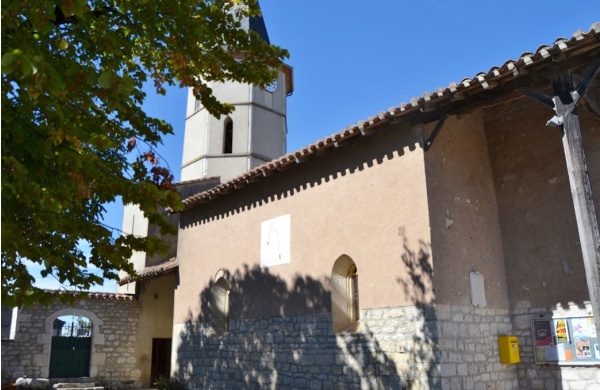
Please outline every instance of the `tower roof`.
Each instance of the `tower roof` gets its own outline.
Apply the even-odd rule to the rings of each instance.
[[[243,29],[247,31],[253,31],[257,33],[262,40],[269,44],[270,42],[268,34],[264,20],[262,14],[258,16],[253,16],[248,18],[244,18],[241,22]],[[259,9],[261,7],[258,5]]]

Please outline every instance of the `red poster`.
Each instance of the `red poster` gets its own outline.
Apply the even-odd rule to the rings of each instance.
[[[543,347],[550,346],[554,345],[553,341],[551,328],[551,324],[550,320],[533,320],[534,335],[535,339],[535,343],[536,347]]]

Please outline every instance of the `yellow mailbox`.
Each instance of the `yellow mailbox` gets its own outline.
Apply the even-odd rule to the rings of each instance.
[[[518,340],[516,336],[499,336],[498,341],[499,348],[500,354],[500,362],[503,364],[512,364],[520,362],[519,349]]]

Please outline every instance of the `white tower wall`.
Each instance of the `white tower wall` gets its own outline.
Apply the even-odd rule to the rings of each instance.
[[[143,237],[147,236],[148,232],[149,223],[140,209],[138,205],[130,204],[124,205],[124,211],[122,227],[122,234],[138,236]],[[142,271],[146,265],[146,253],[142,252],[134,251],[130,259],[136,272]],[[117,293],[135,293],[135,282],[121,286],[117,286]],[[119,271],[119,277],[122,278],[127,276],[123,271]]]
[[[205,108],[198,104],[191,91],[188,94],[187,112],[182,165],[181,180],[186,181],[208,177],[219,176],[223,182],[238,176],[255,167],[285,154],[287,130],[286,123],[286,103],[287,95],[285,72],[279,71],[277,81],[278,86],[275,91],[270,92],[253,85],[235,82],[217,83],[209,83],[216,98],[234,106],[234,110],[231,114],[217,118],[209,114]],[[231,120],[233,124],[232,149],[231,154],[224,151],[226,120]]]

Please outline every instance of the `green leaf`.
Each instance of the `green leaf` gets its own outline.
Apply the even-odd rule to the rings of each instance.
[[[27,76],[33,73],[34,69],[33,65],[27,56],[22,56],[21,61],[22,61],[21,70],[23,76]]]
[[[135,86],[133,80],[130,76],[126,75],[122,78],[122,79],[119,85],[119,92],[121,92],[125,94],[129,94],[133,91]]]
[[[2,303],[12,307],[35,303],[50,304],[54,299],[73,303],[74,297],[67,294],[56,295],[31,286],[34,280],[22,260],[27,259],[42,266],[45,273],[68,285],[86,288],[103,279],[86,269],[87,263],[78,246],[82,239],[89,243],[91,263],[101,270],[102,276],[116,279],[120,269],[131,274],[135,271],[128,260],[134,251],[161,252],[167,247],[160,237],[119,236],[118,226],[108,229],[103,224],[106,203],[120,196],[125,203],[137,204],[151,222],[163,232],[177,232],[158,209],[182,210],[180,196],[168,187],[169,171],[144,158],[146,151],[138,147],[127,152],[127,145],[132,138],[151,148],[161,143],[164,135],[172,133],[172,126],[148,115],[142,109],[145,93],[142,87],[148,78],[156,82],[156,91],[161,94],[169,84],[193,88],[204,107],[215,116],[230,113],[232,106],[219,102],[205,82],[230,80],[260,85],[269,82],[287,54],[285,50],[252,38],[228,12],[229,2],[224,7],[213,2],[178,2],[176,7],[165,1],[151,0],[144,2],[142,13],[137,2],[69,0],[38,0],[32,1],[4,1],[2,5],[2,129],[2,207]],[[55,6],[60,7],[66,17],[61,21],[56,19]],[[242,60],[233,56],[235,52],[247,54]]]
[[[103,72],[98,79],[98,83],[102,88],[107,89],[111,88],[113,83],[114,79],[113,75],[109,72]]]
[[[15,60],[15,55],[12,53],[7,53],[2,56],[2,58],[1,63],[2,67],[8,67],[13,64],[14,58]]]
[[[77,16],[82,16],[84,11],[84,9],[87,3],[87,0],[74,0],[73,3],[72,13]]]

